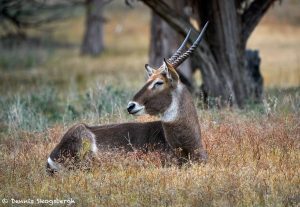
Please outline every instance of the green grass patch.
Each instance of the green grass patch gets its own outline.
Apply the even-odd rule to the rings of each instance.
[[[90,89],[82,93],[70,92],[67,96],[59,93],[59,91],[50,87],[38,89],[27,94],[19,94],[8,97],[0,97],[0,114],[2,125],[1,131],[6,131],[11,132],[20,130],[24,130],[29,132],[40,131],[52,126],[54,123],[61,124],[65,124],[79,120],[87,119],[91,122],[97,122],[105,117],[109,117],[118,116],[124,112],[124,103],[126,103],[128,98],[128,92],[113,86],[107,86],[97,85],[94,89]]]

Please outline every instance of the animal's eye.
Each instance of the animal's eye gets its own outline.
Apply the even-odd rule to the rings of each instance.
[[[156,88],[162,85],[163,85],[164,82],[162,81],[158,81],[155,83],[153,88]]]

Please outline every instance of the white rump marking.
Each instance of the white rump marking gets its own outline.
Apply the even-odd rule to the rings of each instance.
[[[166,111],[162,114],[161,119],[164,122],[172,122],[176,120],[178,116],[179,110],[179,102],[181,94],[183,87],[181,84],[180,82],[174,92],[172,92],[172,101],[170,105]]]
[[[92,139],[91,141],[92,143],[91,149],[93,153],[97,154],[98,150],[98,148],[96,142],[95,135],[92,133],[91,132],[92,137],[91,135]]]
[[[56,163],[55,163],[49,156],[47,161],[50,166],[52,170],[60,170],[60,166]]]

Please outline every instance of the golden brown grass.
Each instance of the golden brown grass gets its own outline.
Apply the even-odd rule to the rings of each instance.
[[[299,166],[300,162],[299,140],[300,134],[299,117],[291,115],[284,117],[271,115],[257,118],[249,118],[239,114],[224,110],[218,114],[218,119],[206,112],[201,116],[202,135],[209,157],[208,163],[204,165],[194,164],[190,167],[179,169],[175,166],[167,167],[161,166],[159,153],[153,152],[146,155],[131,153],[103,152],[100,156],[101,163],[87,172],[77,171],[63,173],[53,177],[48,177],[45,172],[45,162],[49,152],[59,140],[63,130],[61,126],[57,126],[48,130],[44,133],[36,134],[21,132],[11,137],[7,137],[1,146],[1,198],[30,199],[41,198],[45,199],[66,198],[73,198],[78,205],[91,206],[199,206],[295,206],[299,204],[300,180]],[[17,141],[15,136],[20,137]]]

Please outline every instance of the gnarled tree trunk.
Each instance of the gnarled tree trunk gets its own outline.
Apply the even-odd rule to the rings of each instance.
[[[210,100],[218,100],[218,105],[231,104],[243,107],[248,100],[260,101],[262,90],[256,89],[263,83],[259,71],[254,74],[249,68],[251,64],[247,63],[246,52],[246,44],[249,37],[263,15],[275,0],[255,0],[251,1],[245,0],[202,0],[196,1],[190,0],[189,2],[194,14],[193,16],[200,26],[204,25],[206,21],[210,21],[207,31],[203,40],[193,57],[193,66],[200,68],[203,80],[203,86],[202,88],[207,96],[213,98]],[[179,13],[163,1],[155,0],[141,0],[147,5],[158,15],[162,18],[174,29],[183,35],[186,35],[189,29],[192,28],[191,43],[197,36],[196,30],[185,15],[183,11]],[[252,78],[258,75],[258,78]]]
[[[218,1],[216,0],[208,1],[200,0],[197,6],[199,14],[198,21],[204,24],[207,18],[210,22],[210,23],[205,36],[206,41],[209,46],[211,58],[213,61],[206,59],[199,61],[199,66],[202,71],[203,83],[205,87],[206,93],[213,97],[222,97],[224,102],[234,103],[240,106],[242,106],[249,95],[250,91],[248,89],[248,82],[247,73],[245,69],[245,42],[241,41],[241,34],[240,36],[241,24],[240,18],[236,10],[236,6],[235,2],[231,0],[225,1]],[[200,64],[203,60],[207,64]]]

